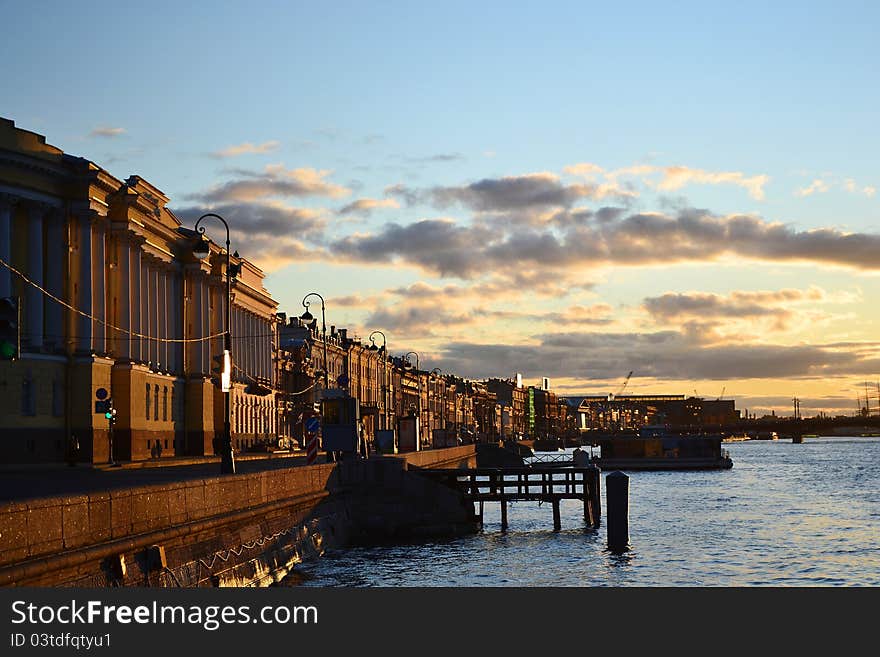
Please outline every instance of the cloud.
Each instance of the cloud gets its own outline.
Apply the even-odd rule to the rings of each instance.
[[[466,159],[461,153],[439,153],[433,155],[421,157],[410,157],[406,158],[406,161],[412,164],[437,163],[462,161]]]
[[[97,137],[108,138],[115,138],[124,135],[127,131],[123,128],[119,127],[99,126],[91,131],[88,136],[91,138]]]
[[[536,173],[498,178],[487,178],[462,186],[438,186],[423,190],[412,190],[403,185],[396,185],[386,189],[386,193],[400,197],[409,205],[426,202],[439,209],[445,209],[453,205],[461,205],[477,212],[488,212],[559,207],[569,207],[580,198],[593,197],[596,191],[596,185],[584,184],[565,185],[554,173],[541,172]]]
[[[232,248],[266,272],[273,271],[297,261],[325,259],[328,255],[320,245],[327,222],[322,213],[316,210],[289,207],[277,202],[263,203],[226,203],[209,208],[224,218],[229,223]],[[204,213],[205,207],[184,207],[173,211],[184,225],[191,225]],[[218,243],[225,240],[225,233],[221,227],[217,228],[206,224],[208,234],[213,236]]]
[[[681,166],[671,166],[662,169],[663,178],[658,185],[658,189],[666,191],[676,190],[693,183],[714,185],[721,184],[730,184],[741,187],[748,191],[749,195],[756,200],[763,200],[765,196],[763,188],[769,181],[769,176],[761,175],[746,177],[742,172],[713,172]]]
[[[846,179],[844,183],[844,189],[851,193],[862,194],[871,199],[876,193],[876,188],[872,186],[868,185],[863,186],[860,188],[853,179]]]
[[[359,234],[347,236],[332,243],[331,251],[359,262],[384,263],[407,262],[437,272],[442,276],[470,277],[474,274],[473,249],[473,239],[489,240],[489,231],[476,228],[459,226],[451,219],[426,219],[404,226],[394,223],[386,224],[379,235]]]
[[[657,297],[649,297],[644,300],[643,306],[654,318],[667,319],[686,317],[713,318],[740,318],[770,316],[776,316],[785,312],[780,305],[801,302],[816,302],[827,298],[823,290],[813,287],[806,290],[786,289],[775,291],[735,291],[726,296],[716,294],[695,292],[685,293],[667,293]]]
[[[643,184],[664,191],[674,191],[692,184],[705,184],[712,185],[727,184],[744,188],[755,200],[763,200],[765,196],[764,187],[771,179],[764,174],[749,176],[741,172],[715,172],[683,166],[661,166],[646,164],[638,164],[613,170],[607,170],[593,163],[583,162],[564,167],[563,171],[571,175],[582,177],[591,181],[605,181],[596,187],[595,194],[599,199],[607,196],[634,197],[639,196],[631,182],[622,184],[618,181],[623,178],[639,178]]]
[[[281,142],[272,140],[259,144],[254,144],[247,142],[237,145],[230,146],[222,150],[211,153],[212,158],[220,159],[234,157],[245,154],[263,154],[271,152],[277,149]]]
[[[325,178],[332,172],[325,170],[317,170],[310,168],[286,169],[280,164],[267,165],[261,173],[240,169],[230,170],[239,177],[215,186],[205,191],[188,195],[183,198],[209,203],[240,202],[250,202],[275,197],[291,197],[322,196],[336,198],[350,194],[350,189],[327,182]]]
[[[332,248],[341,258],[351,261],[410,265],[437,275],[470,279],[493,273],[531,270],[535,280],[565,271],[568,275],[610,265],[625,266],[669,265],[690,262],[711,262],[728,255],[770,262],[812,263],[817,265],[838,266],[868,271],[880,268],[880,235],[865,233],[848,233],[832,228],[801,230],[750,215],[716,216],[705,210],[686,208],[674,215],[658,213],[636,213],[617,219],[574,226],[561,230],[554,228],[531,229],[518,226],[508,231],[479,224],[460,224],[450,218],[421,220],[405,226],[394,223],[385,225],[378,232],[348,236],[332,243]]]
[[[474,318],[464,313],[456,313],[452,310],[425,305],[401,304],[393,307],[386,307],[378,310],[367,316],[364,323],[368,326],[377,326],[389,331],[393,331],[399,336],[431,337],[436,335],[436,329],[453,326],[457,327],[475,322]]]
[[[802,197],[810,196],[816,193],[825,193],[829,191],[830,187],[823,179],[815,179],[809,186],[796,190],[794,195]]]
[[[389,208],[400,208],[399,202],[392,198],[379,200],[370,198],[362,198],[354,201],[346,205],[339,210],[339,214],[343,215],[352,214],[356,214],[369,215],[374,209]]]
[[[581,380],[587,388],[590,381],[619,379],[625,370],[634,370],[634,376],[669,381],[757,379],[774,379],[796,377],[824,377],[880,371],[880,362],[875,351],[866,356],[855,351],[810,345],[739,344],[735,345],[704,345],[679,331],[659,331],[646,333],[610,333],[588,332],[560,333],[544,336],[529,344],[480,344],[458,341],[444,345],[441,355],[444,367],[468,377],[509,376],[511,371],[519,371],[530,377],[544,376]]]

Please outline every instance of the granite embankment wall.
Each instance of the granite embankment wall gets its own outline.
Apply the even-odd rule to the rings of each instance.
[[[220,586],[269,585],[282,579],[297,562],[321,554],[326,548],[390,537],[471,531],[476,528],[472,506],[462,500],[455,492],[416,474],[419,467],[463,467],[476,463],[473,445],[358,461],[286,468],[245,475],[232,475],[89,494],[0,504],[0,586]]]

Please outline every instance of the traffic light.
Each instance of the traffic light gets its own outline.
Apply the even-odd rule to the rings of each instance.
[[[16,360],[19,355],[20,334],[19,315],[19,305],[17,297],[5,297],[0,299],[0,360]]]
[[[231,355],[229,350],[224,350],[222,354],[212,357],[217,366],[212,368],[212,371],[219,379],[222,392],[227,392],[231,390],[231,372],[232,368],[231,359]]]
[[[105,418],[109,420],[115,420],[117,415],[117,410],[111,406],[111,408],[104,413]]]

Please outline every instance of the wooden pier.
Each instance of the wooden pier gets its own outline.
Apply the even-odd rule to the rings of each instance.
[[[501,506],[501,531],[508,530],[507,513],[507,503],[514,501],[531,501],[548,502],[552,505],[554,530],[561,530],[560,501],[564,499],[582,500],[584,511],[584,518],[591,527],[599,527],[601,518],[600,469],[594,466],[565,468],[552,465],[537,465],[520,467],[460,469],[423,469],[418,472],[457,489],[468,499],[479,506],[478,516],[481,523],[483,519],[483,506],[485,502],[499,502]]]

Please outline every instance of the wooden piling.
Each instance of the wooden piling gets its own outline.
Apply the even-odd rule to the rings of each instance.
[[[501,503],[501,531],[507,531],[508,527],[507,508],[507,501],[502,496]]]
[[[590,470],[590,479],[589,496],[592,506],[592,526],[598,528],[601,523],[602,508],[601,499],[601,483],[600,468],[596,466],[592,466]]]
[[[554,498],[552,502],[553,511],[553,515],[554,531],[559,531],[561,528],[560,503],[558,498]]]
[[[607,537],[609,550],[618,553],[624,552],[629,549],[628,518],[628,491],[629,477],[622,472],[616,471],[606,476],[607,515],[608,530]]]

